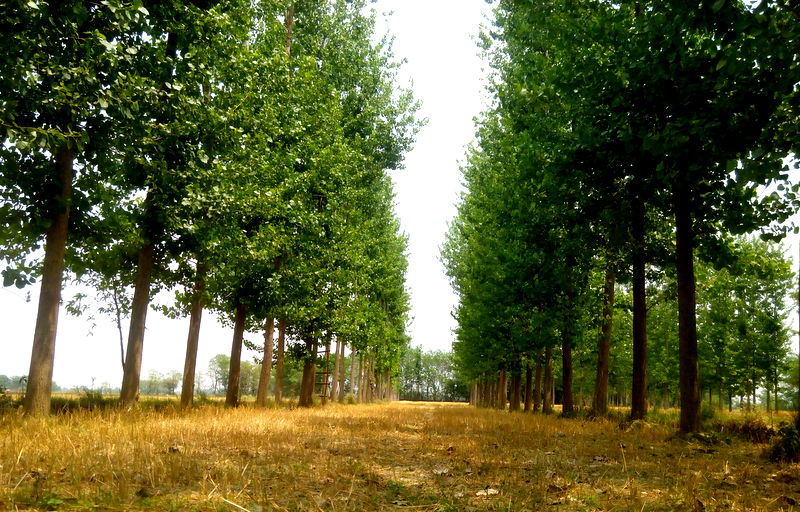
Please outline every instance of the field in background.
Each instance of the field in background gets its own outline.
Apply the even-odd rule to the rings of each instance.
[[[479,510],[528,511],[619,510],[792,510],[800,499],[800,466],[791,464],[773,464],[760,457],[765,446],[722,434],[689,442],[675,438],[673,428],[663,423],[570,419],[475,409],[462,404],[405,403],[364,405],[331,405],[304,410],[202,407],[183,415],[175,410],[122,412],[115,410],[77,413],[36,420],[9,414],[0,417],[0,510],[147,510],[352,511],[371,510],[445,511]]]

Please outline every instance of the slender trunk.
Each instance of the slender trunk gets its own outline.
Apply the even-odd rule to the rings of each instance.
[[[279,320],[279,327],[278,342],[276,358],[276,369],[275,392],[275,398],[276,404],[282,403],[281,402],[283,394],[284,380],[285,341],[286,323],[285,317]]]
[[[507,375],[505,369],[501,369],[498,376],[497,385],[497,398],[496,407],[501,410],[505,410],[507,402]]]
[[[699,384],[696,313],[696,294],[693,255],[694,239],[690,190],[676,182],[673,189],[673,201],[675,218],[676,250],[676,272],[678,289],[680,386],[681,403],[680,422],[680,432],[685,433],[697,432],[700,428],[700,409],[701,397]]]
[[[265,324],[263,357],[256,400],[256,405],[264,407],[267,402],[272,365],[272,361],[274,344],[274,318],[271,317],[266,319]]]
[[[338,402],[343,403],[345,399],[345,373],[346,375],[345,367],[344,356],[346,344],[343,339],[341,342],[341,348],[340,359],[341,359],[339,372],[338,377],[339,382],[338,385],[338,393],[337,398]]]
[[[120,395],[120,406],[127,407],[132,405],[138,400],[142,357],[146,318],[149,302],[151,280],[154,263],[154,244],[147,244],[139,252],[135,287],[132,305],[124,372]]]
[[[520,397],[521,385],[521,375],[517,372],[512,374],[511,382],[510,401],[510,405],[509,407],[510,411],[519,411],[521,403]]]
[[[538,412],[542,403],[543,396],[542,395],[543,388],[542,384],[543,376],[543,366],[541,360],[540,362],[537,357],[534,382],[533,401],[533,412]]]
[[[595,388],[592,405],[593,412],[597,415],[605,415],[608,411],[608,387],[610,352],[610,347],[613,325],[613,309],[615,297],[615,281],[616,277],[614,271],[609,268],[606,272],[605,279],[603,301],[603,312],[601,332],[598,342],[598,358]]]
[[[74,150],[70,141],[55,154],[54,170],[60,184],[60,189],[54,201],[55,205],[50,225],[45,233],[45,253],[39,301],[26,391],[24,401],[24,410],[27,415],[44,416],[49,414],[50,407],[58,316],[60,305],[71,198],[72,191]]]
[[[567,302],[564,317],[565,322],[561,329],[562,345],[562,415],[571,417],[574,413],[572,348],[574,342],[575,322],[575,303],[576,291],[573,283],[574,277],[575,258],[570,254],[566,256],[565,264],[565,268],[567,279],[566,296]]]
[[[313,399],[315,379],[316,361],[316,339],[312,331],[306,335],[306,353],[304,359],[304,364],[299,401],[298,405],[301,407],[311,407],[313,404]]]
[[[350,385],[349,394],[352,395],[354,400],[357,398],[355,394],[356,376],[357,355],[354,349],[351,346],[351,352],[350,356],[351,360],[350,375]]]
[[[532,403],[532,399],[533,389],[532,385],[533,377],[533,370],[530,362],[527,362],[525,366],[526,367],[525,376],[525,382],[524,411],[527,412],[531,411]]]
[[[205,280],[206,266],[198,262],[196,266],[196,275],[193,293],[189,327],[181,393],[181,409],[187,409],[192,406],[194,393],[195,381],[196,365],[199,341],[199,336],[204,302]]]
[[[640,179],[635,177],[634,204],[632,210],[633,265],[633,281],[632,285],[633,299],[633,370],[631,400],[631,419],[643,419],[647,414],[647,335],[646,282],[645,267],[646,263],[645,244],[645,208],[640,195],[642,193]]]
[[[145,213],[143,223],[140,228],[146,240],[145,245],[140,248],[138,256],[136,280],[132,305],[127,348],[120,397],[120,406],[129,407],[138,400],[142,357],[147,311],[150,300],[150,289],[154,264],[157,224],[157,201],[154,197],[155,185],[151,183],[144,202]],[[177,55],[178,37],[176,32],[168,32],[162,71],[162,91],[166,91],[174,69],[173,62]],[[163,155],[168,168],[174,167],[173,149],[166,149]],[[160,116],[160,122],[166,123],[170,120],[165,116]]]
[[[552,355],[552,347],[549,346],[545,348],[544,380],[543,385],[544,386],[542,411],[546,414],[551,414],[553,411],[553,378]]]
[[[572,390],[573,371],[572,362],[572,344],[571,327],[562,330],[562,415],[571,417],[574,413],[574,406]]]
[[[121,368],[124,372],[125,363],[124,336],[122,322],[122,315],[117,288],[115,286],[112,292],[112,296],[114,303],[116,324],[119,338]]]
[[[337,338],[335,348],[334,364],[334,368],[333,373],[331,380],[331,386],[329,398],[331,401],[335,401],[337,397],[338,386],[339,380],[339,376],[341,365],[341,357],[340,353],[342,342]]]
[[[320,393],[322,403],[325,404],[327,400],[328,396],[330,377],[329,373],[330,363],[330,359],[331,339],[330,334],[326,334],[326,341],[325,350],[321,375],[322,379]]]
[[[232,342],[226,399],[225,405],[228,407],[236,407],[239,403],[239,393],[241,373],[241,355],[243,338],[247,313],[247,307],[241,303],[237,305],[235,320],[234,333]]]

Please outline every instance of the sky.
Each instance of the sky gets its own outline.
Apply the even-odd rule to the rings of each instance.
[[[378,14],[378,32],[394,36],[394,57],[406,60],[398,78],[400,85],[411,87],[421,104],[419,115],[428,122],[420,131],[414,148],[406,157],[405,168],[392,173],[396,194],[396,211],[409,238],[409,266],[407,280],[412,306],[409,332],[413,344],[428,350],[450,350],[455,323],[451,316],[456,300],[439,259],[439,252],[449,220],[455,215],[461,180],[459,165],[474,134],[473,117],[480,113],[485,103],[483,91],[484,64],[479,57],[475,38],[482,23],[486,24],[491,7],[485,0],[378,0],[373,6]],[[112,318],[97,315],[92,319],[67,315],[62,308],[59,319],[54,372],[54,381],[63,387],[120,385],[122,378],[118,332]],[[28,372],[38,296],[38,283],[23,290],[0,286],[0,375],[24,375]],[[152,370],[164,373],[183,370],[188,319],[170,320],[151,310],[148,314],[142,366],[142,379]],[[207,311],[201,328],[198,370],[204,371],[210,358],[217,354],[230,352],[232,329],[222,325]],[[246,340],[263,343],[260,333],[247,333]],[[66,301],[78,290],[68,286],[63,296]],[[243,358],[251,359],[256,354],[245,350]],[[127,321],[122,336],[127,340]]]

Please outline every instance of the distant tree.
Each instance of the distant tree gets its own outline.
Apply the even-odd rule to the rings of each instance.
[[[216,354],[209,362],[207,377],[211,380],[211,391],[215,394],[225,393],[227,389],[229,366],[230,368],[230,359],[228,355],[222,354]]]

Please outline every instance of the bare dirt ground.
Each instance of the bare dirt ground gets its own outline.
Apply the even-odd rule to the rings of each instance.
[[[516,511],[651,510],[724,511],[794,510],[800,499],[800,465],[770,463],[761,456],[765,446],[731,438],[715,443],[689,442],[676,438],[670,426],[642,421],[620,427],[619,423],[476,409],[463,404],[392,403],[367,405],[332,405],[304,410],[203,407],[186,414],[175,412],[85,412],[39,420],[25,419],[16,414],[0,416],[0,510],[325,511]]]

